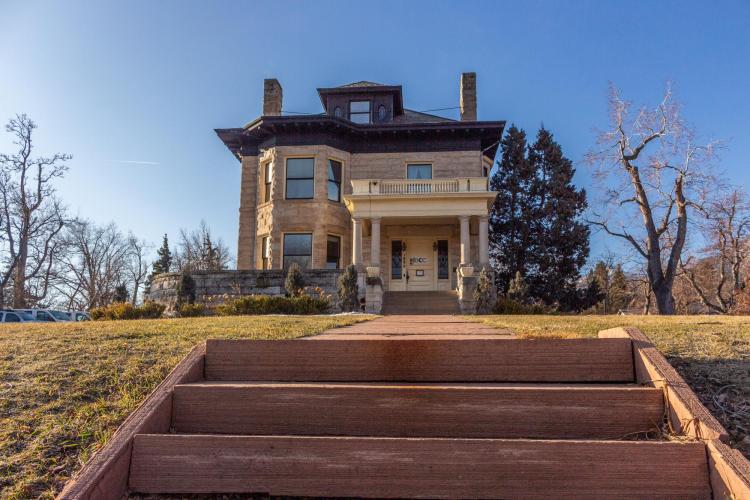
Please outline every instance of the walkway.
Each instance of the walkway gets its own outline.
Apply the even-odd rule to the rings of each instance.
[[[396,337],[405,338],[418,336],[423,339],[436,338],[443,339],[451,337],[458,337],[470,335],[474,338],[514,338],[513,333],[509,330],[498,329],[484,324],[470,321],[458,316],[446,315],[390,315],[340,328],[330,329],[315,337],[308,337],[312,339],[336,339],[359,338],[366,336],[370,338],[383,338]]]

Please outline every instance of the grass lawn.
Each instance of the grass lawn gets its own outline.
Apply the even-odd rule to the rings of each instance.
[[[674,316],[670,317],[650,316],[481,316],[468,318],[502,328],[507,328],[526,338],[595,336],[599,330],[620,326],[635,326],[648,336],[684,378],[708,408],[728,430],[732,438],[732,444],[750,458],[750,316],[727,317],[723,316]]]
[[[196,343],[208,338],[286,339],[317,333],[332,327],[355,323],[366,316],[244,316],[130,321],[111,321],[59,324],[0,325],[0,498],[52,498],[69,478],[107,439],[128,415]]]

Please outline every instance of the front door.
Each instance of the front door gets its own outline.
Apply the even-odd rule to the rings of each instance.
[[[406,241],[406,248],[404,262],[406,278],[406,291],[427,291],[435,289],[435,264],[433,244],[433,239],[410,239]]]

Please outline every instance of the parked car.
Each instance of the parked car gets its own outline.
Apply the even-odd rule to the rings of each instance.
[[[73,321],[87,321],[91,320],[89,313],[82,311],[69,311],[68,313]]]
[[[46,309],[25,309],[21,310],[13,310],[16,312],[23,312],[32,316],[34,320],[44,322],[68,322],[72,321],[69,313],[62,311]]]
[[[8,310],[0,311],[0,322],[6,322],[10,323],[15,322],[34,322],[36,321],[33,316],[27,313],[22,311]]]

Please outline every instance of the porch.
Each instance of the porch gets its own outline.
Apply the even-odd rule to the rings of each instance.
[[[345,201],[352,216],[352,264],[368,267],[368,275],[381,277],[385,291],[446,291],[458,289],[459,272],[470,275],[473,268],[489,264],[488,211],[497,193],[488,190],[488,178],[480,177],[413,180],[391,180],[369,179],[352,180],[352,194],[345,196]]]

